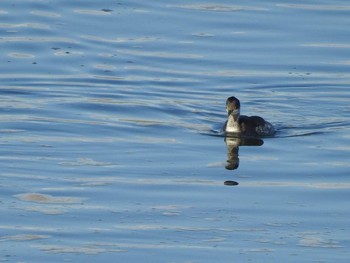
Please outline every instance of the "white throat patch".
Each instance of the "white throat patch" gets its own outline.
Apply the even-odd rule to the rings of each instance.
[[[239,117],[238,119],[237,117],[235,122],[233,115],[232,117],[232,114],[228,116],[227,124],[226,125],[226,130],[224,131],[229,132],[236,133],[240,133],[241,131],[239,123]],[[235,110],[238,111],[239,114],[239,110]]]

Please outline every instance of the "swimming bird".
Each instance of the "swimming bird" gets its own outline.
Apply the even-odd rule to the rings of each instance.
[[[275,134],[275,130],[272,124],[266,121],[262,117],[256,116],[248,116],[240,115],[240,101],[236,97],[232,96],[226,100],[226,109],[228,114],[228,118],[224,126],[224,131],[229,134],[231,133],[246,136],[256,136],[260,137],[267,136],[271,136]]]

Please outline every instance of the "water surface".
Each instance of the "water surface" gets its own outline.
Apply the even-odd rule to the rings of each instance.
[[[233,262],[347,262],[349,255],[349,174],[350,132],[349,17],[350,7],[346,1],[301,4],[257,1],[232,3],[224,0],[214,2],[178,1],[174,3],[131,1],[89,1],[34,1],[24,3],[20,1],[3,1],[0,10],[0,82],[0,140],[1,186],[0,260],[12,262],[108,262]],[[233,139],[226,143],[220,131],[225,119],[225,99],[233,95],[240,98],[244,115],[261,115],[275,125],[278,131],[275,137],[255,143]]]

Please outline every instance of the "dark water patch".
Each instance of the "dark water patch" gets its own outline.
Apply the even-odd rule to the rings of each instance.
[[[9,88],[1,87],[0,92],[0,94],[4,96],[9,95],[18,95],[23,96],[21,95],[26,95],[28,96],[33,95],[34,91],[32,92],[30,91],[26,88],[17,88],[13,87]]]

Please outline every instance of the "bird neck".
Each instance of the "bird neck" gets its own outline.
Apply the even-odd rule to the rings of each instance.
[[[226,132],[232,132],[237,133],[241,132],[241,130],[239,122],[239,116],[240,116],[239,112],[235,114],[232,114],[228,115],[228,118],[226,126]]]

